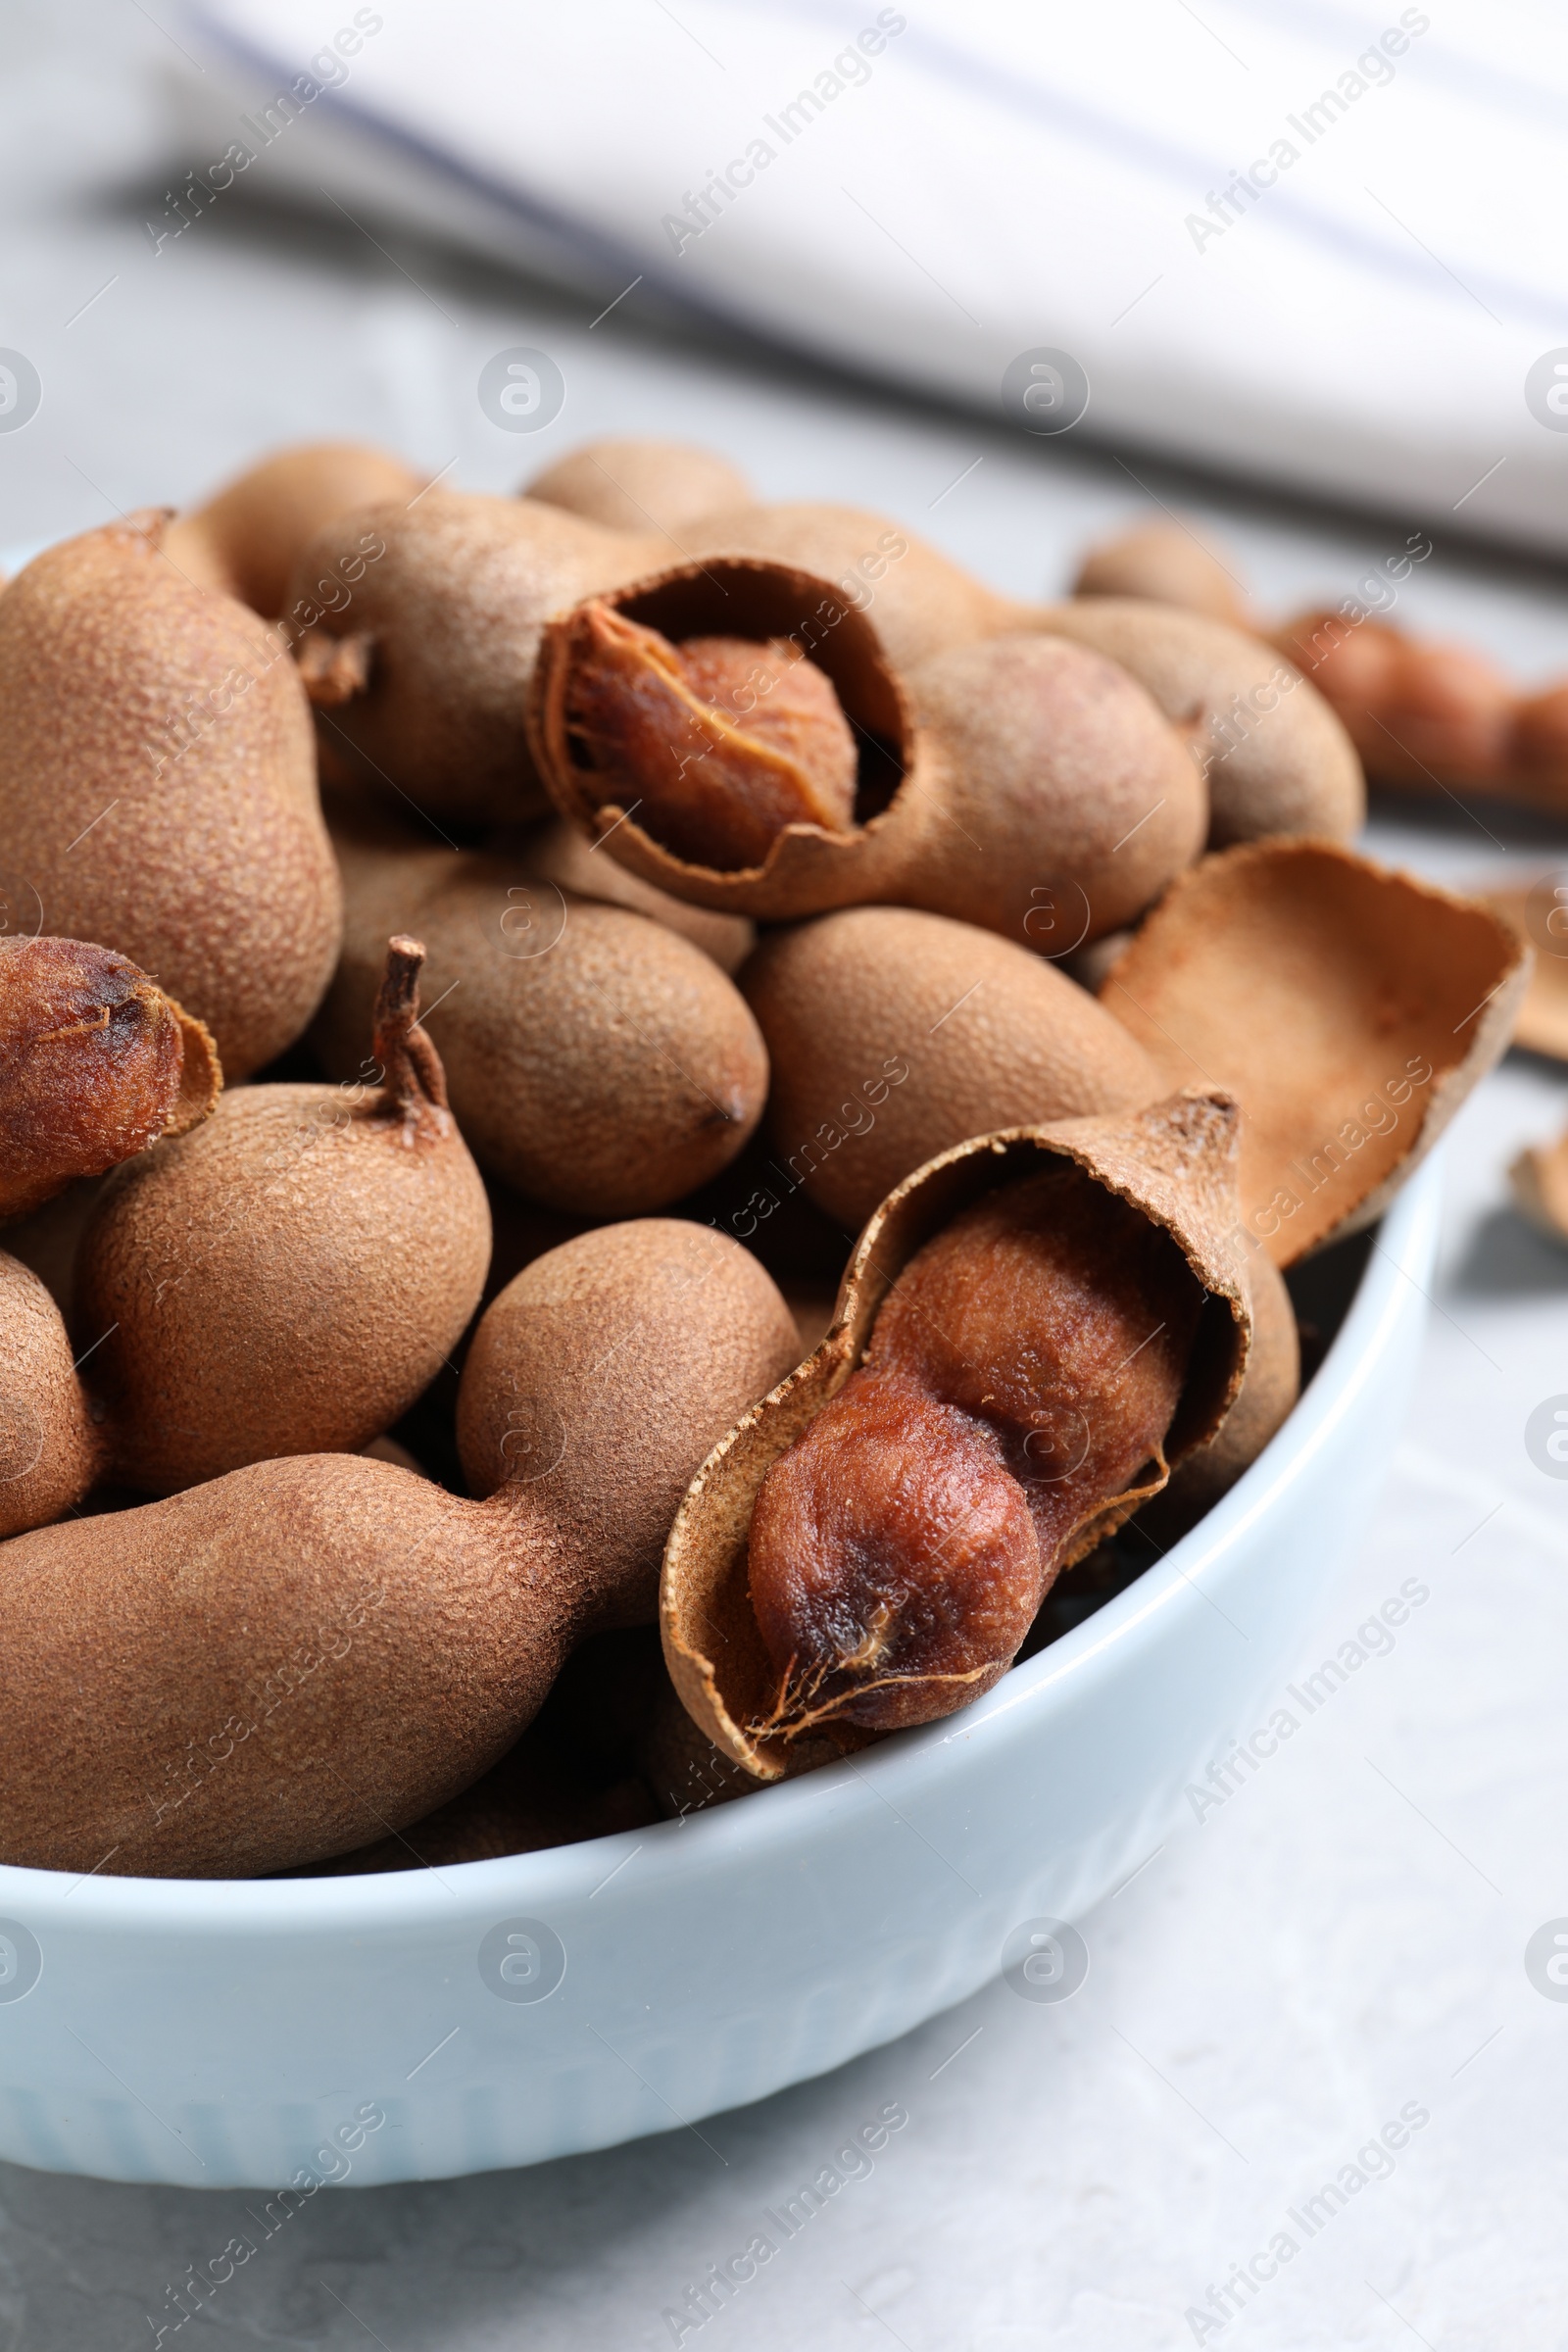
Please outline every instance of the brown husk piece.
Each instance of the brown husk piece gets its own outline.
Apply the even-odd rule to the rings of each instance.
[[[1129,1028],[1174,1084],[1205,1082],[1229,1089],[1243,1105],[1240,1192],[1245,1230],[1282,1267],[1322,1245],[1373,1223],[1507,1044],[1530,969],[1531,952],[1487,908],[1325,842],[1270,839],[1215,854],[1177,880],[1102,985],[1101,1001]]]
[[[559,808],[637,875],[681,899],[764,920],[786,920],[839,906],[884,902],[924,907],[1032,942],[1042,889],[1069,890],[1083,901],[1086,937],[1130,922],[1200,849],[1207,822],[1203,789],[1186,742],[1123,666],[1038,630],[950,642],[905,673],[894,668],[866,612],[823,578],[777,562],[716,557],[604,592],[597,604],[678,644],[715,632],[795,643],[828,676],[862,750],[855,825],[843,830],[798,821],[782,826],[758,864],[725,868],[677,856],[586,766],[571,724],[581,615],[560,614],[544,629],[528,709],[533,760]]]
[[[1212,1437],[1241,1387],[1250,1344],[1250,1311],[1231,1245],[1235,1227],[1236,1105],[1222,1093],[1189,1089],[1144,1110],[1024,1128],[965,1142],[917,1170],[889,1196],[866,1225],[846,1270],[833,1328],[812,1356],[748,1414],[713,1451],[690,1486],[668,1537],[660,1592],[665,1662],[687,1713],[718,1749],[762,1782],[784,1777],[789,1743],[748,1730],[771,1711],[778,1680],[754,1616],[748,1589],[747,1539],[756,1498],[767,1470],[797,1440],[861,1362],[879,1310],[904,1269],[925,1242],[984,1193],[1035,1171],[1044,1159],[1066,1157],[1171,1235],[1208,1298],[1165,1450],[1173,1466]],[[1109,1501],[1079,1533],[1067,1561],[1085,1556],[1164,1481],[1152,1464],[1152,1481]],[[849,1725],[824,1726],[837,1747],[863,1744],[866,1736]]]
[[[1554,953],[1532,940],[1537,949],[1533,969],[1516,1019],[1511,1043],[1521,1048],[1560,1060],[1568,1060],[1568,953]],[[1530,940],[1531,893],[1481,891],[1475,895],[1523,940]],[[1568,951],[1568,938],[1561,945]]]
[[[1518,1211],[1540,1232],[1559,1244],[1568,1243],[1568,1134],[1549,1145],[1528,1148],[1516,1157],[1509,1169],[1510,1186]]]
[[[1300,1386],[1300,1345],[1294,1305],[1282,1275],[1261,1250],[1247,1253],[1244,1270],[1252,1311],[1252,1339],[1241,1389],[1212,1439],[1178,1464],[1165,1488],[1139,1511],[1138,1526],[1166,1547],[1200,1520],[1237,1481],[1282,1426],[1298,1399]]]

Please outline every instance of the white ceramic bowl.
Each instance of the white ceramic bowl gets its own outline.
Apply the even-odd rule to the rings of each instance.
[[[673,1823],[519,1857],[382,1876],[237,1883],[167,1882],[0,1870],[0,2154],[35,2166],[128,2180],[310,2192],[324,2179],[371,2183],[518,2165],[689,2124],[830,2068],[912,2027],[999,1974],[1008,1932],[1038,1918],[1078,1919],[1159,1843],[1183,1795],[1277,1683],[1339,1553],[1357,1531],[1395,1446],[1417,1357],[1439,1227],[1439,1174],[1429,1161],[1391,1211],[1328,1358],[1281,1433],[1232,1493],[1157,1566],[962,1713],[808,1777]]]

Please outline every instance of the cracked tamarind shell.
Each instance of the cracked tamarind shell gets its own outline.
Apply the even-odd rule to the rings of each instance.
[[[718,1172],[739,1152],[760,1119],[767,1089],[767,1054],[753,1016],[732,982],[699,947],[639,911],[575,896],[508,855],[410,847],[398,828],[361,823],[336,833],[347,902],[344,956],[313,1036],[328,1073],[346,1077],[358,1067],[381,951],[389,929],[414,928],[426,946],[425,994],[456,1117],[479,1164],[537,1202],[572,1214],[601,1218],[645,1213],[677,1200]]]
[[[632,534],[658,530],[683,543],[663,551],[665,564],[679,555],[705,563],[731,557],[778,564],[821,577],[862,612],[873,612],[878,635],[895,666],[907,666],[955,644],[1030,627],[1036,609],[1001,596],[936,549],[875,512],[825,502],[757,502],[742,475],[715,454],[656,440],[587,443],[529,483],[524,494]]]
[[[43,935],[32,938],[0,937],[0,1223],[29,1214],[80,1178],[100,1175],[164,1135],[181,1134],[212,1113],[221,1090],[221,1075],[211,1034],[127,958],[90,943]]]
[[[300,552],[320,530],[364,507],[398,500],[406,504],[417,495],[422,479],[400,461],[372,447],[351,443],[319,443],[289,447],[254,464],[201,507],[172,520],[163,541],[165,555],[192,584],[235,598],[269,620],[281,615]]]
[[[1190,1529],[1232,1488],[1282,1426],[1298,1398],[1300,1387],[1300,1343],[1294,1305],[1282,1275],[1268,1256],[1255,1249],[1245,1253],[1242,1270],[1251,1309],[1251,1341],[1241,1388],[1213,1436],[1176,1466],[1166,1487],[1139,1510],[1138,1524],[1165,1548]]]
[[[607,591],[546,625],[528,713],[535,762],[561,811],[645,881],[703,906],[774,921],[877,901],[922,906],[1020,938],[1047,891],[1071,898],[1090,937],[1130,922],[1200,847],[1207,821],[1202,783],[1183,739],[1124,668],[1046,634],[1000,636],[946,649],[902,674],[892,666],[867,616],[823,580],[778,563],[716,558]],[[715,638],[752,643],[763,668],[788,645],[828,680],[860,753],[854,819],[783,821],[752,864],[698,863],[669,845],[692,778],[721,758],[737,797],[769,791],[778,752],[748,713],[767,708],[750,688],[713,707],[668,683],[662,655]],[[607,770],[591,764],[611,738],[605,714],[616,710],[626,721]],[[793,764],[808,786],[822,781],[804,754]]]
[[[1531,950],[1487,908],[1324,842],[1280,840],[1241,845],[1209,857],[1176,882],[1103,980],[1100,1000],[1142,1044],[1172,1085],[1208,1080],[1232,1091],[1242,1106],[1241,1204],[1245,1230],[1280,1266],[1375,1221],[1507,1043],[1530,971]]]
[[[337,875],[318,803],[311,718],[298,676],[277,636],[237,601],[191,586],[159,552],[167,515],[150,512],[43,552],[0,594],[0,699],[7,715],[0,751],[0,832],[7,869],[32,887],[55,932],[100,943],[134,961],[211,1032],[230,1082],[272,1059],[304,1030],[326,985],[337,952],[342,912]]]
[[[447,1104],[439,1057],[416,1022],[420,945],[398,936],[384,952],[372,1048],[381,1082],[345,1087],[288,1082],[233,1090],[203,1127],[158,1146],[122,1169],[100,1196],[76,1256],[75,1314],[107,1475],[141,1492],[172,1492],[267,1458],[359,1448],[399,1419],[435,1377],[478,1305],[491,1251],[486,1192]]]
[[[766,934],[737,979],[766,1042],[772,1076],[766,1119],[774,1168],[853,1232],[912,1170],[969,1136],[1054,1119],[1124,1109],[1157,1099],[1167,1088],[1154,1062],[1102,1006],[1039,955],[973,925],[899,906],[846,908]]]
[[[760,1781],[772,1781],[866,1737],[853,1723],[794,1743],[753,1729],[769,1716],[776,1677],[754,1611],[748,1584],[748,1534],[762,1480],[860,1367],[880,1310],[906,1268],[925,1244],[985,1196],[1013,1181],[1066,1160],[1172,1238],[1205,1297],[1180,1397],[1166,1435],[1165,1458],[1173,1467],[1213,1435],[1242,1385],[1250,1343],[1250,1309],[1234,1260],[1236,1111],[1224,1094],[1190,1090],[1129,1114],[1065,1121],[972,1139],[934,1159],[896,1188],[870,1219],[848,1264],[833,1327],[812,1356],[743,1417],[709,1456],[688,1490],[666,1543],[661,1588],[661,1624],[667,1668],[688,1715],[717,1749]],[[1082,1557],[1164,1480],[1160,1471],[1104,1503],[1079,1530],[1071,1556]]]
[[[1365,783],[1357,751],[1336,711],[1299,669],[1275,647],[1211,615],[1132,598],[1098,595],[1077,597],[1046,609],[1039,625],[1105,656],[1143,683],[1172,724],[1187,729],[1201,753],[1210,806],[1209,848],[1277,834],[1349,840],[1365,820]]]
[[[517,1474],[483,1501],[462,1497],[389,1463],[342,1452],[261,1462],[158,1502],[19,1535],[0,1553],[0,1647],[12,1663],[6,1697],[11,1759],[0,1792],[0,1860],[35,1868],[181,1877],[243,1877],[349,1852],[436,1811],[492,1767],[532,1720],[570,1648],[589,1633],[650,1608],[663,1531],[645,1517],[642,1482],[653,1463],[665,1493],[684,1484],[723,1429],[796,1358],[793,1326],[772,1284],[741,1245],[697,1224],[658,1218],[600,1230],[574,1244],[573,1320],[540,1327],[525,1369],[516,1368],[515,1428],[553,1434],[548,1456],[524,1450]],[[505,1357],[487,1348],[465,1384],[507,1378]],[[518,1280],[549,1285],[545,1260]]]

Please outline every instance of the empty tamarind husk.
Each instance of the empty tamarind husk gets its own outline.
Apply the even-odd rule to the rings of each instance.
[[[664,1552],[660,1610],[666,1665],[688,1714],[716,1748],[762,1782],[782,1778],[799,1738],[853,1747],[874,1731],[850,1708],[781,1707],[779,1672],[755,1606],[749,1538],[765,1480],[844,1392],[873,1346],[879,1318],[923,1249],[1026,1177],[1082,1178],[1105,1208],[1123,1202],[1146,1243],[1168,1237],[1181,1282],[1194,1284],[1193,1328],[1174,1407],[1155,1450],[1120,1491],[1096,1496],[1063,1541],[1046,1578],[1086,1554],[1164,1483],[1168,1470],[1212,1437],[1243,1383],[1251,1314],[1234,1257],[1236,1108],[1225,1095],[1188,1090],[1149,1108],[971,1139],[933,1160],[896,1188],[868,1221],[846,1270],[833,1328],[813,1355],[739,1422],[703,1464],[677,1513]],[[920,1695],[926,1718],[966,1702],[1004,1673],[1027,1630],[1027,1617],[982,1670],[950,1679],[952,1688]]]
[[[1510,1186],[1516,1208],[1537,1230],[1558,1244],[1568,1243],[1568,1134],[1548,1145],[1528,1148],[1515,1158],[1509,1169]]]
[[[1202,785],[1186,741],[1124,668],[1051,634],[1015,634],[951,645],[904,672],[894,668],[867,614],[823,579],[779,563],[715,557],[602,593],[546,625],[528,713],[535,763],[559,808],[619,862],[678,898],[773,921],[875,901],[928,907],[1035,944],[1029,925],[1048,890],[1081,903],[1086,938],[1130,922],[1197,852],[1207,824]]]
[[[221,1089],[221,1074],[212,1035],[133,962],[94,944],[43,935],[32,938],[0,937],[0,1224],[32,1212],[79,1178],[102,1174],[165,1135],[180,1135],[212,1113]]]
[[[1531,892],[1477,891],[1476,896],[1536,950],[1533,969],[1516,1016],[1512,1044],[1559,1060],[1568,1060],[1568,883],[1559,888],[1555,875],[1547,874]]]
[[[1130,1028],[1170,1081],[1223,1085],[1243,1105],[1240,1187],[1244,1228],[1280,1266],[1375,1221],[1507,1043],[1528,977],[1532,952],[1490,909],[1328,843],[1282,840],[1245,844],[1208,857],[1173,885],[1102,983],[1100,1001]]]

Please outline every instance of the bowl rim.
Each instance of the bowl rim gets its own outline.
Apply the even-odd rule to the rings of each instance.
[[[78,1938],[92,1932],[162,1936],[199,1932],[220,1942],[470,1927],[474,1920],[574,1911],[641,1846],[648,1858],[636,1884],[651,1898],[680,1882],[815,1843],[847,1806],[904,1809],[935,1772],[951,1778],[946,1748],[984,1738],[1019,1739],[1045,1711],[1072,1702],[1113,1673],[1118,1656],[1153,1632],[1169,1609],[1213,1604],[1198,1580],[1237,1559],[1247,1535],[1298,1484],[1372,1380],[1396,1326],[1428,1304],[1423,1273],[1435,1250],[1442,1209],[1441,1148],[1416,1170],[1379,1228],[1345,1318],[1312,1381],[1275,1437],[1238,1482],[1168,1552],[1100,1609],[1010,1672],[970,1711],[896,1734],[860,1754],[733,1802],[590,1840],[478,1861],[344,1877],[247,1880],[111,1877],[0,1865],[0,1910]]]

